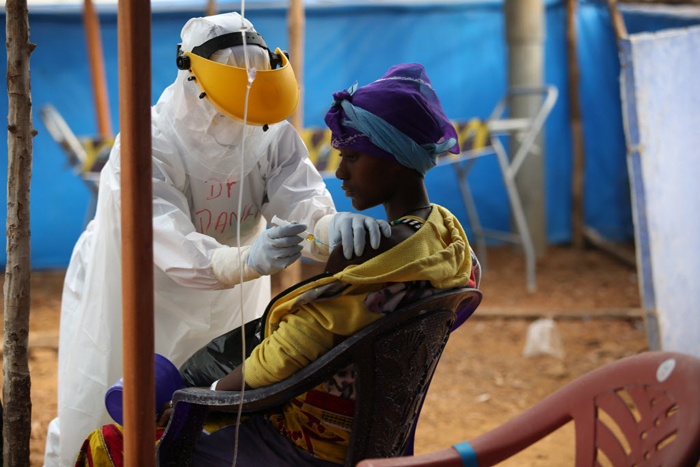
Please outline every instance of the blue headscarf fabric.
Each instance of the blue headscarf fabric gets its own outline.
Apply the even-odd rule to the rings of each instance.
[[[439,100],[421,64],[405,64],[392,67],[382,78],[368,85],[358,88],[356,84],[349,89],[334,94],[334,101],[324,119],[332,132],[331,144],[335,149],[346,148],[395,162],[418,171],[423,176],[435,165],[437,156],[445,152],[459,153],[456,131],[445,115]]]

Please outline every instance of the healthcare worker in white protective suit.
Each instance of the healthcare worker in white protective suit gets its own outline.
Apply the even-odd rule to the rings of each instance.
[[[247,66],[242,44],[242,18],[236,12],[191,20],[183,27],[177,80],[165,90],[152,110],[153,210],[155,313],[155,350],[179,367],[189,356],[212,339],[240,325],[242,310],[246,321],[261,316],[270,298],[270,276],[298,259],[303,246],[303,255],[325,261],[329,248],[304,240],[298,235],[305,227],[330,248],[342,240],[346,256],[362,252],[367,234],[376,249],[381,235],[390,235],[389,224],[357,214],[335,212],[333,201],[296,131],[286,120],[298,103],[298,86],[287,60],[281,52],[271,53],[248,21],[246,36],[248,68],[258,70],[250,91],[247,126],[233,119],[242,120],[245,83],[232,90]],[[94,429],[111,422],[104,405],[105,391],[122,376],[122,341],[120,227],[120,140],[117,136],[109,161],[101,172],[97,213],[77,243],[67,270],[62,301],[59,349],[58,416],[49,426],[44,464],[48,466],[73,466],[84,438]],[[265,228],[273,216],[305,225]],[[240,244],[236,243],[238,221],[240,225]],[[241,273],[246,284],[239,286]]]

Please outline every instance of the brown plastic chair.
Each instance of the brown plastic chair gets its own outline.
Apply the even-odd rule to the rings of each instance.
[[[510,421],[466,443],[461,443],[461,448],[474,449],[464,462],[455,447],[420,456],[391,459],[372,459],[361,462],[357,467],[414,467],[423,466],[446,467],[486,467],[494,465],[514,455],[572,420],[575,425],[576,467],[598,467],[605,464],[602,459],[607,458],[612,466],[643,467],[650,466],[695,467],[700,459],[700,359],[684,354],[668,352],[648,352],[614,362],[591,372],[573,381]]]
[[[311,364],[285,380],[267,387],[245,391],[243,401],[239,391],[214,391],[198,388],[187,388],[176,391],[173,397],[175,410],[157,449],[157,465],[164,467],[180,467],[192,465],[192,451],[200,434],[207,414],[214,411],[235,412],[241,403],[243,414],[267,410],[313,388],[350,364],[354,364],[357,372],[357,389],[353,427],[345,465],[354,466],[362,459],[374,457],[390,457],[404,455],[430,381],[456,319],[458,315],[468,316],[478,307],[482,298],[481,291],[469,288],[460,288],[441,292],[407,305],[394,311],[350,337]]]

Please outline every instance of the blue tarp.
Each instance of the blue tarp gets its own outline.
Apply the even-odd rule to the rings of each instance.
[[[321,126],[333,92],[347,87],[357,80],[361,86],[377,78],[395,63],[420,62],[425,66],[450,119],[486,118],[506,88],[506,49],[501,2],[493,0],[432,3],[387,1],[362,3],[308,1],[306,19],[304,124],[308,127]],[[30,11],[31,41],[38,45],[31,58],[34,127],[40,132],[34,139],[34,165],[32,187],[32,263],[35,268],[65,267],[84,224],[84,217],[90,196],[88,188],[66,166],[66,158],[39,120],[38,109],[49,102],[57,108],[77,135],[93,135],[96,128],[81,11],[66,8],[55,10],[34,9]],[[620,105],[618,54],[605,4],[583,2],[578,13],[579,47],[586,154],[586,223],[613,240],[631,240],[633,233]],[[565,8],[562,1],[546,1],[545,81],[558,87],[560,97],[546,125],[546,193],[549,242],[560,243],[570,240],[571,170],[571,137],[568,122],[567,60],[565,34]],[[202,15],[202,9],[157,7],[152,12],[152,85],[153,103],[177,75],[174,60],[180,29],[189,17]],[[485,157],[477,163],[469,178],[484,225],[491,228],[506,229],[510,219],[505,192],[494,157]],[[254,2],[245,12],[271,46],[287,47],[286,2]],[[116,15],[114,7],[99,8],[113,126],[118,127],[118,77]],[[469,227],[451,166],[431,170],[426,180],[432,201],[448,206]],[[692,19],[657,18],[654,14],[637,14],[632,19],[636,27],[652,30],[664,28],[671,21],[693,23]],[[327,180],[339,209],[350,209],[337,181]],[[7,114],[7,95],[0,96],[0,112]],[[1,148],[0,157],[7,161],[7,148]],[[6,173],[1,174],[0,184],[6,184]],[[381,209],[372,213],[383,216]]]

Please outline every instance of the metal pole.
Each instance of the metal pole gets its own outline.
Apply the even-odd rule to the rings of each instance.
[[[544,64],[545,12],[543,0],[505,0],[505,14],[506,36],[508,48],[508,84],[510,88],[520,86],[539,87],[543,85]],[[547,243],[544,186],[544,151],[534,151],[523,163],[516,176],[516,183],[534,245],[536,254],[540,257],[545,252]],[[534,118],[541,105],[542,96],[537,95],[515,96],[510,107],[510,118]],[[512,140],[510,144],[511,154],[516,154],[520,144]],[[538,136],[537,145],[542,148],[542,138]]]
[[[112,136],[112,129],[104,61],[103,49],[101,39],[99,19],[96,11],[93,6],[92,0],[84,0],[84,23],[90,68],[92,85],[95,104],[99,136],[106,137]]]
[[[124,392],[124,460],[127,467],[155,466],[155,446],[153,437],[155,432],[154,334],[153,259],[151,149],[151,13],[149,0],[120,0],[118,5],[120,126],[121,142],[122,271]]]

